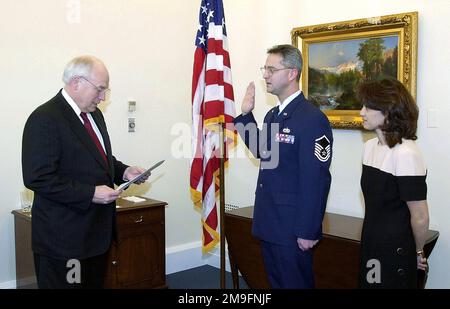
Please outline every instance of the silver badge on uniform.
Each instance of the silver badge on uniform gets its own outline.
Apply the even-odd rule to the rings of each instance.
[[[328,161],[331,155],[331,144],[328,138],[324,135],[315,140],[314,155],[320,160],[318,161],[324,162]]]

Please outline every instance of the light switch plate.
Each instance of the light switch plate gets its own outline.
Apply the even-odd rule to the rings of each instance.
[[[134,101],[130,100],[129,102],[128,100],[128,110],[129,112],[133,112],[136,111],[136,101]]]

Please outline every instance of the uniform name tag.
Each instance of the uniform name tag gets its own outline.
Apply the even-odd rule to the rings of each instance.
[[[276,133],[275,140],[277,142],[292,144],[294,144],[295,136],[293,135],[278,133]]]

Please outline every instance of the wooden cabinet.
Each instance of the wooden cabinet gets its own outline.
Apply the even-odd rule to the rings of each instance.
[[[316,288],[358,288],[358,283],[360,248],[360,241],[362,225],[362,219],[348,216],[326,213],[323,222],[323,238],[315,248],[313,263],[316,284]],[[238,289],[238,270],[240,272],[250,288],[264,289],[270,287],[263,262],[259,240],[250,235],[253,215],[253,207],[245,207],[225,213],[225,231],[227,242],[234,287]],[[424,249],[426,257],[430,255],[439,236],[439,232],[430,229]],[[424,288],[427,278],[425,272],[418,270],[418,288]]]
[[[117,227],[117,235],[116,239],[113,243],[109,255],[109,262],[105,285],[108,288],[166,288],[165,275],[165,207],[166,203],[159,201],[149,199],[144,202],[138,203],[133,203],[123,200],[118,200],[117,217],[116,225]]]
[[[33,254],[31,248],[31,217],[29,212],[22,212],[22,210],[16,210],[12,211],[14,216],[15,236],[15,249],[16,271],[16,288],[33,288],[37,287],[34,266]]]
[[[108,255],[108,266],[105,281],[105,288],[167,288],[165,278],[165,210],[166,202],[146,198],[145,201],[136,203],[121,199],[117,200],[116,236]],[[19,210],[13,210],[15,221],[16,265],[16,283],[18,288],[32,287],[35,283],[34,266],[31,248],[31,219],[30,215]]]

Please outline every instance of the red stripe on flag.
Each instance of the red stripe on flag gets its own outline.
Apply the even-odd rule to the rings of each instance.
[[[203,69],[205,58],[206,57],[202,49],[200,48],[196,48],[194,55],[193,77],[192,82],[192,96],[191,100],[193,101],[199,80],[199,76],[201,75]]]
[[[222,85],[224,84],[223,75],[223,71],[211,70],[206,71],[205,80],[206,85],[213,85],[215,84]]]
[[[224,58],[223,64],[224,66],[231,67],[230,61],[229,54],[227,50],[223,49],[223,41],[221,40],[212,39],[208,39],[208,53],[213,53],[217,55],[224,55],[223,60]]]

